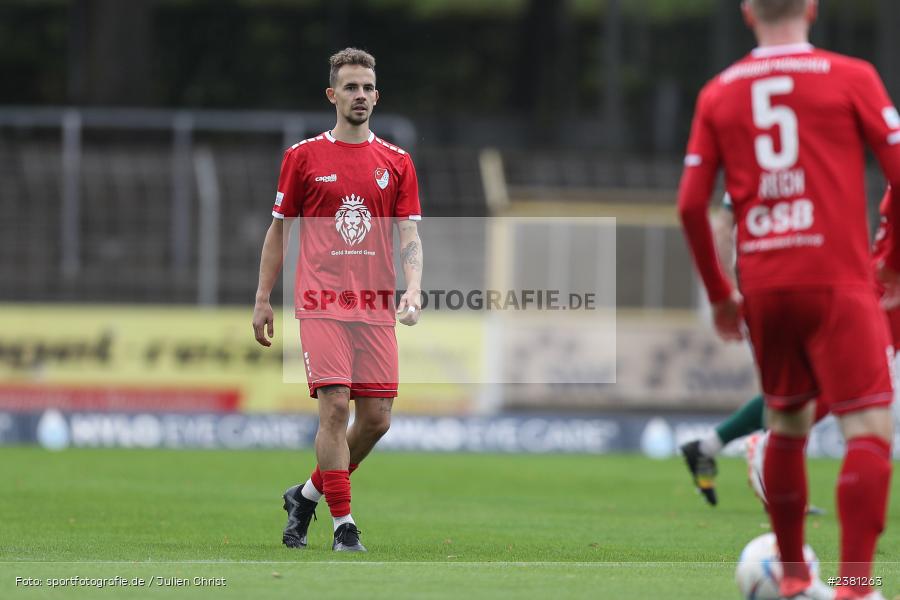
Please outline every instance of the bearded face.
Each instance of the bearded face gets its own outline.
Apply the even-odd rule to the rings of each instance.
[[[335,216],[335,226],[344,241],[350,246],[356,245],[362,242],[366,235],[372,228],[371,215],[364,203],[363,199],[352,195],[345,199]]]

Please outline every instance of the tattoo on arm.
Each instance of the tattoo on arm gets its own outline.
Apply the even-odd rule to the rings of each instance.
[[[401,261],[403,265],[408,265],[415,270],[421,270],[421,262],[419,258],[420,249],[419,244],[415,239],[401,249]]]

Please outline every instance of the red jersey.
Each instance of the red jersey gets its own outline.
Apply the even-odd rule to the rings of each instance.
[[[315,137],[301,141],[286,151],[281,169],[273,214],[275,218],[300,217],[300,248],[295,287],[295,313],[298,318],[325,318],[376,325],[394,325],[396,278],[393,259],[393,222],[401,220],[421,220],[421,214],[416,173],[412,160],[407,152],[371,134],[368,140],[359,144],[343,143],[326,132]]]
[[[711,301],[717,302],[730,295],[730,286],[716,260],[706,212],[719,168],[724,166],[726,190],[732,198],[737,234],[736,245],[738,278],[743,293],[765,289],[819,286],[872,286],[864,177],[866,143],[872,148],[890,182],[900,183],[900,120],[874,67],[863,61],[799,44],[758,48],[711,80],[699,94],[679,195],[679,206],[686,233]],[[894,253],[889,263],[900,266],[900,253]]]

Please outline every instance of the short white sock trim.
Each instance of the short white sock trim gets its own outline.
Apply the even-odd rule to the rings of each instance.
[[[722,450],[723,446],[722,442],[715,429],[706,436],[700,439],[699,450],[705,455],[709,457],[714,457]]]
[[[317,490],[309,478],[301,490],[301,495],[307,499],[317,503],[322,497],[322,493]]]
[[[341,525],[347,523],[356,523],[353,519],[351,513],[341,517],[333,517],[334,527],[335,532]]]

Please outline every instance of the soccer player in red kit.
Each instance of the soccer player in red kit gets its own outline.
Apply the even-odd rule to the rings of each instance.
[[[389,429],[392,404],[398,388],[398,353],[394,328],[397,314],[402,325],[415,325],[421,309],[422,246],[416,229],[421,213],[415,169],[407,152],[375,136],[369,129],[369,119],[378,99],[373,56],[363,51],[349,47],[332,56],[327,98],[336,108],[337,122],[333,129],[293,145],[284,155],[272,220],[263,248],[253,324],[256,340],[267,347],[274,332],[274,318],[269,298],[281,267],[285,218],[301,217],[300,247],[294,303],[311,397],[318,398],[319,425],[315,445],[318,464],[305,484],[294,485],[284,493],[284,507],[289,516],[282,540],[287,547],[300,548],[307,546],[307,531],[318,502],[324,494],[334,521],[334,551],[365,551],[351,513],[350,475]],[[401,257],[407,288],[395,307],[392,232],[395,221],[399,230]],[[355,400],[355,419],[349,428],[349,400]]]
[[[818,10],[816,0],[745,0],[742,11],[760,46],[709,82],[699,94],[679,195],[679,209],[688,242],[712,303],[715,326],[724,339],[741,339],[741,317],[747,323],[773,430],[766,451],[764,473],[771,523],[779,544],[784,573],[780,591],[785,598],[831,598],[835,591],[812,578],[802,555],[807,487],[804,450],[818,396],[838,419],[848,446],[836,492],[842,540],[838,598],[880,598],[869,584],[876,541],[884,526],[891,469],[891,345],[886,321],[872,287],[864,179],[865,145],[871,146],[896,195],[900,181],[900,119],[872,65],[811,47],[807,35]],[[724,167],[726,188],[734,203],[740,295],[729,284],[716,255],[708,217],[709,200],[719,168]],[[886,298],[897,298],[900,250],[895,244],[888,253],[879,274],[887,287]],[[900,218],[900,203],[892,199],[891,222]]]

